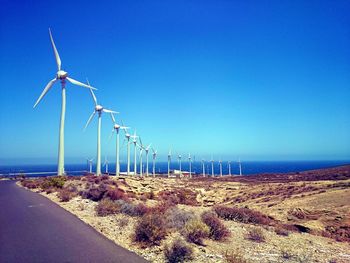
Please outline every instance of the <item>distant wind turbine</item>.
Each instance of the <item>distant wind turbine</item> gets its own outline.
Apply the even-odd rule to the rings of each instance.
[[[126,139],[127,143],[127,174],[129,177],[130,173],[130,139],[131,135],[129,134],[127,130],[129,128],[124,128],[123,131],[124,129],[125,136],[124,143]],[[124,127],[123,121],[122,124]]]
[[[120,129],[127,130],[129,127],[122,126],[116,123],[113,113],[110,113],[111,115],[112,120],[114,125],[113,128],[111,135],[112,137],[114,130],[116,133],[116,170],[116,176],[119,176],[120,174],[120,162],[119,145],[119,131]]]
[[[145,148],[144,149],[146,153],[146,175],[148,178],[149,174],[149,164],[148,155],[150,148],[152,144],[150,144]]]
[[[192,162],[190,152],[188,157],[189,161],[189,178],[192,178]]]
[[[211,162],[211,167],[212,173],[212,177],[214,177],[214,162],[213,157],[212,155]]]
[[[143,169],[142,158],[143,150],[145,149],[142,143],[141,137],[139,137],[139,144],[136,145],[138,146],[140,150],[139,155],[139,157],[140,161],[139,159],[140,171],[140,175],[142,178],[143,174]]]
[[[51,42],[56,60],[58,70],[54,79],[51,80],[46,86],[37,100],[33,107],[34,109],[42,99],[51,88],[55,82],[60,80],[61,84],[62,93],[61,114],[60,120],[59,137],[58,158],[58,162],[57,175],[64,175],[65,171],[64,170],[64,127],[65,123],[66,101],[66,90],[65,85],[67,80],[73,84],[77,85],[82,87],[95,89],[85,84],[73,79],[68,77],[68,73],[61,69],[61,60],[58,52],[55,45],[50,28],[49,33]]]
[[[171,156],[171,150],[170,148],[168,155],[168,177],[170,177],[170,170]]]
[[[134,140],[132,141],[134,145],[134,175],[137,175],[137,156],[136,158],[137,154],[136,156],[137,146],[137,140],[138,136],[136,134],[136,130],[135,128],[134,133],[132,136],[129,136]]]
[[[222,177],[223,176],[222,171],[222,162],[220,158],[219,163],[220,173],[220,177]]]
[[[201,162],[202,162],[202,174],[204,178],[205,176],[205,161],[203,158]]]
[[[179,167],[180,173],[180,177],[182,173],[181,161],[181,157],[182,159],[181,155],[178,155]]]
[[[229,176],[231,176],[231,161],[228,161],[228,164]]]
[[[105,160],[103,165],[105,168],[105,173],[108,174],[108,165],[109,165],[107,157],[105,155]]]
[[[152,166],[153,173],[153,177],[155,177],[155,166],[156,162],[157,150],[156,151],[153,147],[152,149],[152,153],[153,161],[153,168]]]
[[[97,176],[101,175],[101,116],[103,112],[108,113],[119,113],[108,109],[106,109],[101,105],[98,104],[97,101],[96,97],[92,89],[90,89],[90,92],[93,99],[95,105],[93,113],[90,116],[88,120],[84,129],[86,129],[97,112],[98,114],[98,121],[97,140],[97,157],[96,170],[96,174]],[[90,84],[87,80],[89,87],[90,85]]]
[[[240,157],[238,162],[239,164],[239,168],[240,176],[242,176],[242,169]]]
[[[90,158],[86,158],[89,165],[89,172],[92,173],[92,166],[93,158],[89,159]]]

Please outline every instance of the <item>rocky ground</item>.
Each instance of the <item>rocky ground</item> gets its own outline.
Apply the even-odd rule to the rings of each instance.
[[[272,223],[266,224],[249,224],[234,220],[222,220],[223,224],[230,230],[230,236],[222,241],[217,241],[206,238],[203,245],[188,243],[193,250],[193,256],[190,262],[350,262],[350,166],[341,168],[294,174],[254,176],[248,179],[237,177],[187,179],[171,178],[127,178],[105,177],[106,182],[123,191],[133,203],[142,203],[149,207],[154,207],[162,201],[178,195],[178,189],[187,189],[184,200],[176,202],[179,209],[199,216],[205,211],[209,210],[218,205],[224,205],[228,207],[243,207],[258,211],[268,216]],[[163,251],[165,245],[171,243],[176,238],[181,236],[181,231],[168,232],[167,236],[159,245],[145,246],[134,241],[133,236],[136,224],[141,217],[120,213],[104,216],[97,216],[96,209],[98,203],[81,194],[72,196],[69,201],[62,202],[62,195],[58,195],[57,189],[48,188],[44,189],[33,187],[29,187],[50,199],[79,218],[116,243],[142,256],[152,262],[166,262]],[[63,188],[72,189],[77,193],[102,183],[90,176],[86,178],[67,179],[64,183]],[[247,238],[248,233],[253,229],[260,229],[263,240],[259,242]],[[282,231],[278,231],[282,225],[288,225]]]

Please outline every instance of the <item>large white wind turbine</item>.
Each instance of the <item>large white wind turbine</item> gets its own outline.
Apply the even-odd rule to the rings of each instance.
[[[65,122],[66,100],[66,92],[65,85],[67,80],[73,84],[87,88],[91,88],[85,84],[73,79],[67,76],[69,74],[61,69],[61,60],[55,45],[50,28],[49,33],[51,42],[56,60],[58,70],[54,79],[51,80],[46,86],[37,100],[33,107],[34,109],[42,99],[51,88],[55,82],[59,81],[61,82],[62,94],[61,114],[60,121],[59,136],[58,159],[58,167],[57,171],[58,175],[62,175],[65,173],[64,168],[64,126]],[[93,89],[95,88],[90,87]]]
[[[148,178],[149,174],[149,164],[148,155],[150,148],[152,144],[150,144],[145,148],[144,149],[146,153],[146,175]]]
[[[170,148],[168,155],[168,179],[170,176],[170,170],[171,156],[171,150]]]
[[[153,177],[155,177],[155,166],[156,162],[157,150],[156,151],[153,147],[152,149],[152,153],[153,161],[153,167],[152,168],[153,172],[152,170],[153,174]]]
[[[138,136],[136,134],[136,130],[135,128],[134,134],[131,136],[130,137],[134,140],[132,141],[134,145],[134,175],[137,175],[137,156],[136,158],[137,154],[136,156],[137,146],[137,140]]]
[[[111,136],[112,136],[114,131],[116,132],[116,170],[116,176],[119,176],[120,174],[120,162],[119,145],[119,130],[121,129],[125,130],[129,128],[129,127],[122,126],[116,123],[113,113],[111,113],[111,117],[114,125],[113,128]]]
[[[89,124],[97,112],[98,114],[98,121],[97,140],[97,157],[96,170],[96,174],[97,176],[101,175],[101,128],[101,116],[103,112],[108,113],[119,113],[108,109],[106,109],[101,105],[98,104],[97,101],[96,97],[92,89],[90,89],[90,92],[93,99],[95,105],[93,113],[90,116],[86,124],[84,129],[86,129]],[[89,81],[88,84],[90,86]]]

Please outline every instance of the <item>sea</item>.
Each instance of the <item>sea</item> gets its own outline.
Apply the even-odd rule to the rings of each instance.
[[[309,170],[334,167],[337,166],[350,164],[350,160],[346,161],[241,161],[242,175],[249,175],[261,173],[276,173],[297,172]],[[29,177],[47,176],[54,175],[57,170],[57,164],[48,164],[44,165],[0,165],[0,176],[11,176],[23,174]],[[79,164],[65,164],[65,170],[68,175],[81,175],[88,171],[89,167],[88,163],[83,163]],[[156,162],[155,169],[156,173],[167,173],[168,166],[168,162]],[[201,162],[192,162],[192,172],[199,174],[202,174],[203,171]],[[231,174],[239,175],[239,162],[231,162]],[[222,174],[229,174],[228,162],[222,161]],[[214,175],[220,175],[220,167],[219,162],[214,162]],[[205,174],[211,174],[211,162],[205,162]],[[111,174],[115,173],[115,163],[109,163],[108,168],[108,172]],[[170,170],[179,170],[179,162],[172,162],[170,166]],[[183,161],[181,165],[182,171],[189,171],[189,163]],[[126,164],[122,162],[121,167],[122,172],[126,172]],[[150,160],[149,165],[149,172],[152,173],[152,163]],[[130,171],[133,171],[133,162],[130,166]],[[143,167],[144,174],[146,170],[146,163]],[[102,171],[106,172],[106,167],[102,167]],[[139,171],[139,164],[137,164],[138,173]],[[95,166],[91,169],[95,172]]]

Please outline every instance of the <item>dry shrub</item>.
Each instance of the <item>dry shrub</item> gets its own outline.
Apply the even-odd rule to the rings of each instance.
[[[342,225],[338,226],[327,226],[325,229],[326,233],[328,233],[329,237],[341,242],[350,242],[350,226],[346,225]]]
[[[243,256],[241,251],[236,249],[237,250],[227,251],[226,251],[224,256],[226,261],[226,262],[231,263],[248,263],[248,262]]]
[[[193,213],[192,212],[188,212],[178,208],[179,207],[170,207],[165,213],[165,219],[167,228],[171,228],[175,229],[180,230],[184,227],[187,222],[195,217]]]
[[[71,200],[72,198],[76,197],[77,194],[75,192],[71,191],[67,188],[63,188],[58,191],[58,196],[61,202],[67,202]],[[50,189],[52,189],[51,187]]]
[[[166,245],[164,248],[164,255],[166,259],[167,262],[172,263],[178,263],[183,262],[186,260],[191,260],[192,258],[193,251],[191,247],[185,243],[186,242],[181,239],[175,239],[171,245],[169,246]]]
[[[106,196],[112,200],[120,200],[118,199],[126,200],[127,198],[127,197],[124,190],[117,188],[109,188],[106,193]]]
[[[274,227],[276,228],[274,229],[276,234],[282,236],[287,236],[289,235],[289,231],[281,226],[277,225],[279,226]]]
[[[51,176],[53,177],[48,177],[44,178],[40,186],[42,190],[45,190],[52,187],[57,188],[63,188],[64,185],[67,179],[67,177],[65,176]]]
[[[250,228],[246,236],[247,239],[257,242],[265,242],[265,237],[263,232],[260,228],[256,227],[252,228]]]
[[[119,206],[113,201],[109,199],[102,199],[98,204],[95,209],[98,216],[105,216],[118,213],[119,211]]]
[[[127,215],[132,216],[142,216],[149,212],[151,210],[147,206],[141,203],[136,205],[130,202],[123,200],[117,200],[116,202],[117,204],[120,208],[120,212]]]
[[[146,246],[153,245],[159,245],[160,241],[164,239],[167,233],[164,222],[163,215],[157,214],[146,214],[145,216],[141,217],[135,228],[134,239],[136,242],[140,242],[142,244]]]
[[[250,224],[255,224],[268,225],[270,224],[274,221],[267,216],[257,211],[252,210],[248,208],[226,207],[228,206],[215,206],[214,210],[218,216],[226,220],[231,220],[243,223]]]
[[[129,223],[129,219],[126,217],[121,217],[123,218],[119,218],[117,221],[117,225],[119,228],[123,228],[127,226]]]
[[[37,179],[25,179],[21,181],[22,186],[23,186],[29,189],[35,189],[40,187],[41,182]]]
[[[210,238],[216,240],[222,240],[226,238],[230,235],[230,231],[228,229],[220,220],[215,213],[211,212],[204,212],[201,216],[202,221],[208,226],[210,230],[209,235]]]
[[[209,227],[200,220],[195,218],[196,219],[192,219],[186,223],[182,232],[182,233],[186,238],[188,241],[199,245],[203,245],[203,238],[207,238],[209,235]]]
[[[195,206],[199,205],[199,204],[196,199],[197,197],[197,193],[192,191],[189,189],[180,188],[178,189],[168,190],[164,190],[158,193],[158,196],[159,200],[175,204],[181,204]]]
[[[89,199],[93,201],[100,201],[104,196],[107,191],[107,186],[104,184],[102,184],[98,186],[93,186],[87,190],[85,191],[80,192],[80,195],[84,198]]]

